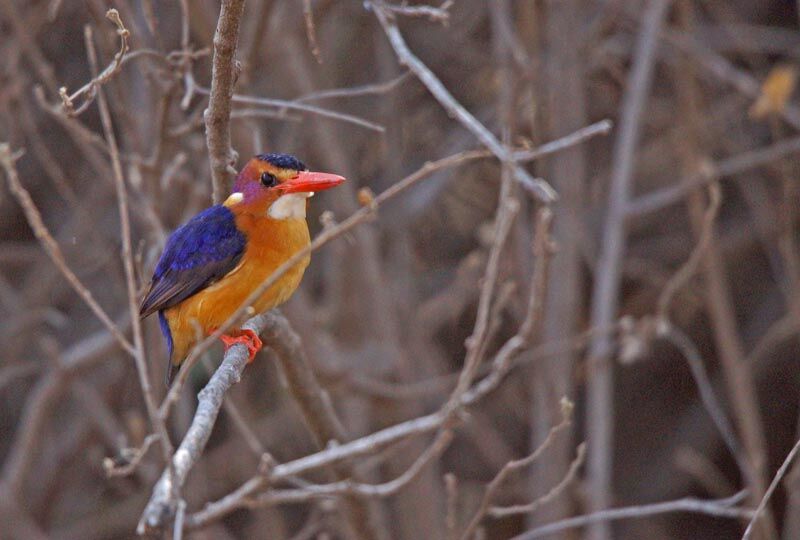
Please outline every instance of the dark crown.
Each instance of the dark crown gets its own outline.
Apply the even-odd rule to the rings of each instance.
[[[305,164],[292,155],[277,153],[258,154],[256,157],[261,160],[267,162],[276,167],[284,169],[289,169],[297,171],[303,171],[307,169]]]

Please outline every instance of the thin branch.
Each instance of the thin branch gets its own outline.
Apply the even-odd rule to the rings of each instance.
[[[546,493],[528,504],[508,506],[504,507],[496,506],[489,508],[488,515],[494,518],[498,518],[521,514],[525,514],[533,512],[543,505],[548,503],[560,495],[575,479],[580,468],[583,464],[585,460],[586,450],[586,443],[582,443],[578,446],[576,455],[567,469],[566,473],[561,480]]]
[[[293,330],[287,321],[276,309],[262,316],[266,322],[261,334],[274,352],[278,367],[282,374],[288,390],[296,402],[311,433],[320,449],[332,444],[344,442],[349,438],[340,420],[334,410],[328,394],[320,385],[306,357],[300,337]],[[352,495],[359,494],[357,490],[352,492],[346,491],[342,493],[344,497],[342,503],[348,525],[358,538],[377,538],[377,533],[373,529],[366,501]],[[350,482],[356,475],[354,468],[347,463],[332,467],[331,472],[337,480]]]
[[[711,516],[738,519],[751,517],[755,514],[752,510],[735,506],[746,497],[747,491],[741,491],[729,498],[712,500],[704,500],[693,498],[685,498],[659,503],[626,507],[606,510],[562,520],[530,530],[513,538],[512,540],[531,540],[548,536],[563,531],[598,523],[605,523],[625,519],[639,519],[655,515],[670,513],[693,513]]]
[[[264,106],[277,108],[281,111],[290,110],[295,110],[354,124],[379,133],[385,132],[385,127],[365,119],[356,116],[327,109],[313,105],[298,102],[238,94],[234,94],[231,99],[233,103]],[[209,93],[208,89],[199,86],[195,86],[195,91],[199,94],[205,95]]]
[[[260,457],[267,453],[265,448],[252,428],[251,428],[239,407],[236,405],[231,396],[223,400],[223,406],[227,415],[229,416],[240,435],[255,456]],[[210,355],[207,354],[202,357],[202,363],[205,370],[209,377],[213,375],[215,368],[210,359]]]
[[[182,540],[183,536],[184,526],[186,514],[186,504],[185,500],[181,499],[178,503],[173,529],[173,535],[172,540]]]
[[[154,442],[158,439],[158,435],[154,434],[150,434],[144,440],[142,444],[139,448],[124,448],[120,450],[120,458],[110,458],[108,457],[103,460],[103,469],[108,477],[114,477],[127,476],[134,472]],[[118,462],[124,460],[123,464]]]
[[[323,62],[316,35],[316,29],[314,21],[312,8],[311,4],[311,0],[303,0],[303,10],[306,34],[311,51],[318,64],[322,64]]]
[[[212,78],[208,108],[205,112],[206,138],[211,168],[214,203],[220,203],[224,197],[230,176],[236,173],[233,167],[235,159],[231,146],[230,125],[231,100],[235,83],[234,58],[237,46],[240,24],[245,4],[244,0],[222,0],[218,21],[213,42]]]
[[[116,9],[109,9],[105,16],[117,26],[117,33],[120,38],[120,47],[111,63],[101,72],[93,76],[92,80],[73,93],[68,95],[65,87],[59,88],[59,93],[62,103],[62,110],[69,116],[76,116],[87,110],[93,101],[100,86],[106,83],[121,70],[125,56],[129,49],[128,40],[130,33],[123,23]],[[75,101],[86,93],[86,97],[81,105],[76,110]]]
[[[320,386],[305,354],[300,338],[287,321],[276,309],[262,316],[268,321],[262,333],[265,342],[275,351],[278,365],[289,392],[296,401],[310,431],[319,446],[323,448],[331,442],[344,442],[347,438],[344,427],[335,412],[327,392]]]
[[[410,71],[405,71],[404,73],[388,81],[384,82],[353,87],[323,90],[306,94],[295,99],[293,101],[297,103],[327,99],[342,98],[349,98],[370,95],[380,95],[385,94],[395,89],[408,79],[412,75]]]
[[[767,504],[781,480],[787,472],[790,465],[800,450],[800,440],[798,440],[788,454],[781,466],[778,470],[752,516],[743,535],[742,540],[748,540],[752,534],[755,525],[758,520],[764,513]]]
[[[747,459],[736,437],[735,432],[722,406],[716,397],[702,361],[702,357],[696,346],[688,336],[666,320],[659,323],[659,336],[677,348],[682,354],[687,362],[700,394],[702,403],[722,436],[723,440],[737,463],[743,476],[752,484],[752,467],[748,464]]]
[[[610,133],[614,126],[613,122],[609,119],[605,119],[589,125],[559,139],[542,145],[532,150],[519,150],[512,153],[513,157],[515,161],[522,162],[532,160],[573,146],[585,141],[598,135],[606,135]]]
[[[736,175],[790,155],[800,152],[800,137],[793,137],[768,146],[739,154],[714,163],[710,163],[699,172],[687,177],[675,184],[638,197],[627,204],[626,215],[629,219],[651,213],[681,201],[688,195],[700,187],[716,180]]]
[[[662,290],[657,302],[657,317],[661,320],[669,320],[669,309],[675,295],[693,276],[706,253],[708,245],[713,236],[713,226],[721,204],[721,190],[718,183],[709,185],[709,204],[704,213],[697,243],[688,259],[667,283]]]
[[[403,5],[385,4],[382,6],[386,9],[397,15],[419,18],[427,18],[429,21],[448,25],[450,16],[449,9],[453,4],[453,0],[445,0],[439,7],[435,7],[426,5],[416,5],[410,6],[403,3]]]
[[[281,490],[269,491],[253,499],[244,499],[240,502],[242,507],[252,508],[289,502],[294,503],[307,502],[320,497],[329,497],[345,495],[358,495],[364,497],[372,497],[385,498],[395,494],[419,476],[424,467],[442,454],[449,445],[453,438],[452,430],[442,430],[436,437],[433,443],[398,477],[388,482],[377,484],[365,484],[346,480],[328,484],[316,485],[312,484],[298,490]]]
[[[460,536],[461,540],[469,540],[489,510],[491,502],[501,486],[510,475],[536,462],[541,456],[553,443],[558,435],[572,424],[574,404],[565,398],[562,398],[562,420],[556,425],[551,427],[542,443],[531,453],[527,457],[507,462],[489,483],[486,488],[480,503],[467,526]]]
[[[60,355],[57,366],[37,382],[34,388],[26,397],[23,417],[21,418],[12,443],[7,453],[0,477],[0,492],[4,499],[10,497],[15,498],[20,490],[36,453],[36,445],[40,440],[40,433],[49,417],[51,409],[56,403],[67,377],[100,361],[108,358],[113,351],[115,342],[112,335],[104,330],[91,335],[71,346]]]
[[[499,273],[499,267],[501,254],[515,217],[519,209],[519,202],[509,196],[500,198],[495,225],[495,233],[482,282],[475,323],[473,331],[466,341],[467,352],[465,357],[464,364],[455,388],[452,392],[448,402],[448,407],[457,407],[460,401],[460,397],[470,386],[477,372],[485,345],[489,327],[491,303]]]

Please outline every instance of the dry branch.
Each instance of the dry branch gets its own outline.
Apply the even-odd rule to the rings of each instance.
[[[749,509],[736,506],[747,496],[746,491],[742,491],[726,499],[706,500],[691,498],[684,498],[666,502],[611,509],[559,521],[531,530],[515,537],[511,540],[532,540],[549,536],[565,530],[624,519],[639,519],[659,514],[685,512],[725,518],[738,519],[752,517],[754,512]]]
[[[574,407],[574,404],[565,398],[562,398],[562,420],[557,425],[552,426],[542,443],[531,453],[526,457],[506,463],[503,467],[488,484],[478,507],[470,521],[460,536],[461,540],[469,540],[490,509],[491,502],[498,492],[504,481],[512,474],[536,462],[551,445],[559,433],[571,426]]]
[[[118,73],[122,66],[129,48],[128,40],[130,33],[123,23],[117,9],[109,9],[105,16],[117,26],[117,33],[120,38],[120,49],[115,55],[113,61],[100,73],[93,73],[93,79],[72,94],[68,94],[65,87],[59,88],[59,93],[62,103],[62,110],[69,116],[76,116],[87,110],[96,96],[99,86],[105,84]],[[84,94],[87,94],[79,107],[75,109],[75,101]]]
[[[800,440],[798,440],[787,455],[782,464],[777,471],[764,495],[761,499],[750,520],[742,537],[742,540],[748,540],[752,535],[758,519],[764,515],[769,500],[778,486],[780,482],[786,474],[790,465],[800,450]]]
[[[230,125],[231,100],[236,80],[235,65],[235,56],[239,35],[239,29],[245,4],[245,0],[222,0],[214,40],[211,88],[208,107],[204,114],[206,130],[206,141],[208,148],[211,168],[214,203],[220,203],[224,197],[231,175],[237,174],[233,166],[236,160],[231,144]]]
[[[167,468],[153,489],[153,493],[140,519],[137,531],[140,534],[161,529],[171,522],[175,515],[179,501],[178,496],[188,474],[199,458],[211,434],[225,394],[232,385],[238,382],[247,363],[248,355],[246,348],[242,345],[235,345],[226,352],[223,361],[206,386],[198,395],[198,404],[192,423],[172,459],[173,476]],[[263,316],[251,319],[242,327],[260,334],[267,322]]]

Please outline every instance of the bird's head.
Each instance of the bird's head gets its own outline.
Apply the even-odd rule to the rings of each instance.
[[[258,155],[250,159],[237,176],[232,194],[228,198],[223,204],[234,212],[261,215],[265,214],[274,219],[305,218],[306,200],[316,192],[331,188],[342,183],[345,179],[339,175],[308,171],[305,165],[292,155],[271,153]]]

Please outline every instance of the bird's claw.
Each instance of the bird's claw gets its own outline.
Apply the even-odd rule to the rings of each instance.
[[[248,363],[251,363],[255,358],[256,354],[260,351],[263,346],[262,342],[258,335],[253,331],[248,329],[243,329],[237,332],[239,335],[233,336],[225,335],[221,335],[220,339],[224,344],[226,352],[231,346],[238,344],[242,344],[246,346],[248,351],[249,356]]]

